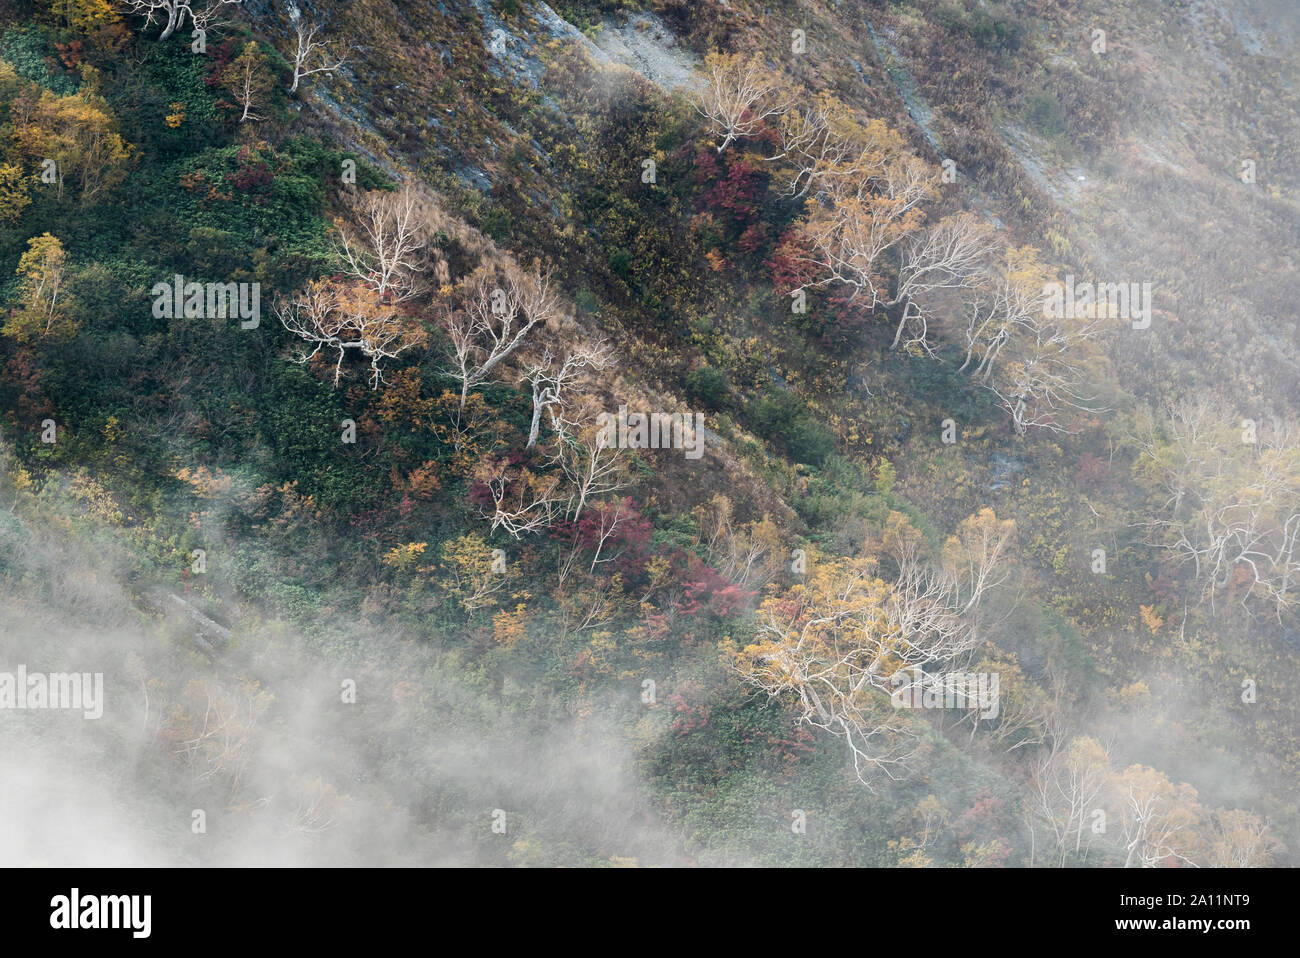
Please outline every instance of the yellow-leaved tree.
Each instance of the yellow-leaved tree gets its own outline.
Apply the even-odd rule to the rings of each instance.
[[[1104,321],[1090,316],[1071,318],[1053,315],[1046,307],[1045,288],[1055,280],[1052,270],[1040,259],[1039,250],[1028,246],[1008,248],[998,266],[985,274],[966,309],[966,355],[961,370],[975,363],[972,377],[996,396],[1001,407],[1010,415],[1017,432],[1023,434],[1030,428],[1044,428],[1050,431],[1070,431],[1069,420],[1079,415],[1098,411],[1087,389],[1098,377],[1099,353],[1093,342],[1103,331]]]
[[[261,53],[256,42],[249,41],[244,46],[239,56],[234,59],[221,74],[220,78],[223,88],[228,91],[242,111],[238,122],[262,120],[266,118],[256,112],[266,100],[274,85],[274,77],[265,54]]]
[[[59,20],[78,34],[88,34],[102,27],[120,21],[120,15],[109,0],[47,0],[47,7]]]
[[[1156,769],[1135,764],[1113,776],[1110,783],[1111,799],[1118,807],[1122,832],[1121,839],[1125,856],[1124,867],[1174,867],[1182,864],[1199,865],[1203,852],[1203,836],[1200,831],[1205,814],[1194,788],[1186,783],[1176,784]]]
[[[1261,422],[1240,419],[1235,409],[1218,399],[1201,399],[1172,407],[1163,418],[1140,414],[1138,426],[1139,457],[1133,466],[1135,475],[1164,506],[1146,523],[1149,543],[1164,550],[1191,571],[1202,600],[1237,599],[1252,615],[1260,605],[1269,606],[1280,621],[1295,608],[1294,585],[1300,577],[1300,445],[1285,421]],[[1155,634],[1153,613],[1144,613],[1143,619]]]
[[[15,223],[31,201],[29,193],[30,179],[18,164],[0,162],[0,223]]]
[[[733,664],[743,679],[771,696],[794,699],[799,720],[846,739],[859,779],[870,788],[869,776],[876,771],[896,778],[916,752],[916,739],[897,695],[910,689],[922,668],[943,668],[974,650],[980,642],[980,607],[988,594],[1008,579],[1006,555],[1015,525],[985,510],[963,521],[934,562],[926,558],[923,537],[898,513],[890,515],[883,540],[899,570],[892,584],[879,577],[874,557],[826,558],[809,551],[806,580],[765,600],[759,609],[760,623],[753,642],[736,653]]]
[[[709,123],[711,134],[720,141],[716,151],[720,153],[739,138],[754,136],[762,130],[766,121],[783,111],[786,102],[785,85],[780,75],[767,67],[759,57],[739,54],[726,54],[714,51],[706,55],[704,62],[705,82],[697,92],[694,105],[699,114]]]
[[[444,542],[441,552],[441,561],[437,567],[421,567],[420,572],[435,573],[435,583],[457,599],[466,612],[498,604],[500,592],[506,587],[509,576],[503,553],[495,552],[480,535],[470,533]]]
[[[810,555],[807,581],[765,600],[759,610],[761,623],[754,642],[737,652],[734,665],[745,680],[773,697],[794,697],[800,721],[829,731],[847,740],[859,778],[870,787],[869,773],[881,771],[893,778],[915,750],[906,715],[893,708],[886,693],[890,676],[909,659],[902,635],[887,613],[891,587],[875,574],[876,562],[865,558],[824,559]]]
[[[119,135],[117,122],[107,102],[97,91],[97,71],[87,63],[82,68],[82,88],[76,93],[62,98],[49,91],[30,87],[20,92],[10,114],[14,120],[14,136],[20,152],[32,162],[44,168],[47,161],[52,161],[58,198],[62,199],[65,182],[76,183],[83,207],[97,202],[125,178],[133,148]]]
[[[28,249],[20,259],[16,272],[21,277],[18,292],[18,305],[12,311],[0,332],[22,343],[38,340],[64,340],[76,334],[77,325],[68,312],[68,298],[64,292],[68,267],[66,253],[59,239],[48,233],[28,240]]]
[[[1219,810],[1213,814],[1211,835],[1208,840],[1205,865],[1212,867],[1246,868],[1251,867],[1271,867],[1274,863],[1274,853],[1281,846],[1266,823],[1258,814],[1244,810]]]

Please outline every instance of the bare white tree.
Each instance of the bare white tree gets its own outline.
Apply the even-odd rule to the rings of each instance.
[[[249,42],[241,53],[221,75],[226,87],[242,110],[239,122],[264,120],[265,116],[255,112],[263,94],[268,93],[273,82],[254,43]]]
[[[178,29],[183,27],[187,17],[197,30],[206,30],[215,18],[220,8],[228,4],[239,4],[241,0],[161,0],[125,0],[127,12],[144,18],[147,26],[152,26],[161,21],[164,25],[158,41],[165,41]]]
[[[557,552],[557,571],[556,586],[558,591],[564,592],[580,553],[585,547],[592,550],[592,559],[586,571],[586,577],[591,580],[599,566],[615,561],[623,554],[623,549],[608,555],[606,548],[616,541],[615,536],[619,529],[635,518],[638,514],[628,499],[616,499],[593,508],[595,519],[586,530],[579,528],[575,523],[571,525],[567,544]],[[574,497],[571,490],[568,505],[572,508]],[[594,542],[586,536],[587,531],[594,537]]]
[[[526,274],[511,265],[500,270],[480,269],[465,282],[465,301],[459,309],[446,311],[441,326],[448,337],[453,365],[447,372],[460,383],[460,408],[462,412],[471,391],[491,377],[495,370],[523,344],[534,328],[560,313],[560,301],[551,288],[549,274],[536,271]]]
[[[562,424],[558,414],[565,401],[564,392],[570,381],[584,369],[603,370],[614,364],[613,354],[603,339],[595,344],[582,344],[564,356],[558,363],[548,347],[539,358],[526,362],[521,380],[530,383],[532,398],[532,416],[526,448],[531,449],[537,444],[543,410],[548,410],[558,433]]]
[[[1270,867],[1273,863],[1273,854],[1279,844],[1272,834],[1268,822],[1254,813],[1242,810],[1219,810],[1212,815],[1212,830],[1206,863],[1210,867],[1246,868],[1251,867]]]
[[[726,579],[742,587],[761,588],[785,565],[784,554],[781,550],[781,534],[767,516],[741,527],[733,522],[733,505],[725,495],[715,494],[710,501],[697,507],[693,512],[700,524],[700,544],[705,549],[706,561]]]
[[[1084,392],[1086,381],[1086,355],[1080,346],[1097,333],[1097,323],[1076,327],[1039,315],[1020,327],[1019,334],[1008,339],[999,365],[982,385],[994,394],[1002,408],[1010,415],[1017,433],[1023,435],[1031,428],[1042,428],[1054,432],[1069,432],[1070,428],[1062,419],[1062,413],[1071,410],[1082,412],[1101,412],[1094,404],[1095,397]]]
[[[931,297],[943,290],[972,290],[980,281],[986,261],[995,248],[987,229],[978,217],[967,212],[948,217],[912,236],[903,244],[896,293],[889,306],[902,304],[903,308],[892,347],[899,347],[906,330],[912,329],[908,342],[931,352],[927,339],[932,302]]]
[[[617,445],[604,442],[601,429],[597,428],[594,403],[586,402],[576,409],[563,407],[555,410],[552,422],[556,435],[552,461],[559,466],[571,489],[564,510],[565,518],[574,523],[578,520],[589,503],[620,490],[627,482],[627,464],[623,449]]]
[[[420,254],[428,245],[428,228],[434,214],[407,183],[400,192],[376,190],[366,192],[351,203],[350,219],[340,226],[338,251],[346,273],[369,285],[384,303],[400,303],[418,294],[423,287],[418,274],[425,269]]]
[[[987,281],[979,296],[967,303],[965,328],[966,354],[959,371],[964,371],[975,361],[971,375],[983,382],[990,376],[999,352],[1007,344],[1016,328],[1027,322],[1030,316],[1043,308],[1041,292],[1032,288],[1032,284],[1010,280],[1003,266]]]
[[[302,78],[319,73],[331,74],[336,72],[346,63],[346,57],[341,57],[336,60],[329,55],[328,42],[320,38],[322,26],[305,21],[297,4],[290,0],[289,7],[289,15],[296,42],[295,50],[292,58],[293,78],[289,92],[294,94],[298,89]]]
[[[319,777],[313,782],[304,784],[295,803],[295,809],[285,825],[292,831],[311,834],[327,831],[336,826],[337,821],[334,815],[334,806],[338,799],[337,791],[332,786],[326,785]]]
[[[834,192],[841,183],[879,183],[884,173],[887,158],[901,150],[902,144],[881,120],[859,123],[846,106],[830,94],[821,93],[808,102],[792,106],[782,113],[778,129],[780,144],[778,152],[764,160],[789,166],[789,176],[784,193],[794,197],[823,193],[823,189]]]
[[[1041,825],[1054,841],[1057,867],[1064,867],[1070,852],[1085,856],[1093,840],[1093,833],[1089,827],[1095,812],[1103,809],[1103,800],[1111,775],[1109,752],[1097,740],[1087,737],[1074,738],[1067,749],[1061,750],[1053,746],[1050,753],[1040,760],[1031,777],[1028,809],[1031,828]]]
[[[924,555],[925,539],[908,526],[901,534],[886,533],[886,549],[898,566],[898,576],[888,602],[890,616],[908,645],[923,651],[925,658],[911,663],[916,664],[950,660],[974,649],[980,643],[981,608],[989,594],[1005,585],[1011,577],[1009,554],[1015,536],[1015,520],[999,520],[991,509],[986,508],[962,521],[945,545],[944,552],[937,564]]]
[[[359,284],[340,286],[327,280],[313,281],[289,303],[277,306],[276,312],[286,329],[313,345],[313,350],[299,354],[296,361],[305,364],[326,348],[337,350],[334,378],[336,388],[341,378],[343,361],[349,350],[355,350],[371,361],[370,387],[375,390],[383,380],[380,364],[423,342],[423,331],[398,316],[394,306],[378,302],[373,291]]]
[[[495,457],[485,462],[477,475],[491,502],[480,510],[484,518],[489,519],[493,530],[502,529],[516,539],[542,531],[551,526],[563,512],[565,499],[559,473],[539,474],[525,467],[513,467],[503,458]]]
[[[1300,446],[1279,421],[1250,424],[1256,435],[1239,434],[1230,406],[1216,400],[1202,400],[1173,406],[1163,423],[1145,422],[1138,439],[1143,455],[1139,463],[1142,473],[1166,498],[1160,515],[1148,522],[1149,540],[1192,566],[1202,599],[1214,604],[1221,593],[1233,587],[1240,589],[1242,605],[1251,610],[1251,597],[1271,603],[1279,620],[1294,604],[1293,592],[1300,579]]]
[[[1044,290],[1051,276],[1033,248],[1007,248],[1004,260],[994,269],[967,302],[966,357],[960,369],[964,370],[977,360],[972,376],[995,395],[1000,406],[1009,414],[1018,435],[1034,427],[1056,432],[1069,432],[1061,417],[1065,411],[1102,412],[1092,404],[1095,397],[1086,394],[1091,353],[1087,344],[1101,332],[1102,320],[1094,317],[1068,318],[1056,316],[1048,309]]]
[[[1006,578],[1000,567],[1014,523],[997,520],[989,509],[964,522],[949,547],[946,566],[934,566],[922,559],[919,533],[896,535],[893,548],[900,572],[892,586],[875,575],[874,559],[824,560],[799,593],[764,602],[754,643],[742,650],[737,663],[744,679],[772,696],[795,695],[800,705],[800,721],[826,730],[846,740],[860,780],[869,787],[872,772],[894,777],[913,755],[915,742],[909,723],[890,700],[893,694],[908,694],[897,682],[911,671],[934,665],[945,667],[978,646],[975,612],[986,594]],[[944,682],[942,674],[929,679]]]
[[[711,134],[723,138],[716,152],[721,153],[736,139],[756,134],[768,118],[778,114],[784,109],[784,99],[779,92],[779,79],[756,58],[714,52],[705,57],[705,83],[695,99],[696,110],[710,123]]]
[[[897,247],[918,230],[924,217],[919,205],[933,193],[933,177],[927,164],[915,157],[902,154],[882,163],[879,174],[839,178],[827,183],[824,194],[801,226],[808,247],[802,257],[823,275],[817,285],[838,282],[850,287],[854,299],[865,295],[868,309],[890,303],[889,286],[891,271],[897,268]]]
[[[1112,777],[1111,792],[1119,806],[1123,845],[1126,855],[1124,867],[1161,867],[1173,861],[1196,867],[1197,863],[1191,857],[1198,849],[1200,838],[1197,832],[1203,815],[1195,790],[1186,783],[1176,785],[1156,769],[1135,765]]]
[[[250,746],[260,721],[269,705],[271,696],[255,682],[242,679],[232,688],[228,689],[207,680],[197,679],[191,681],[184,690],[183,701],[174,703],[169,710],[168,723],[177,746],[172,750],[188,763],[197,781],[229,781],[229,796],[235,796],[240,790],[244,773],[250,761]],[[201,717],[196,706],[193,713],[187,712],[185,700],[195,705],[202,704]]]
[[[780,146],[778,153],[765,159],[769,162],[784,162],[790,166],[791,171],[785,194],[800,198],[807,194],[818,177],[837,167],[849,146],[848,141],[833,130],[832,126],[836,104],[826,96],[819,96],[810,103],[783,112],[779,126]]]

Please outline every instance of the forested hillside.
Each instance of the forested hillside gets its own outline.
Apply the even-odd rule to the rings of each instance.
[[[1299,863],[1300,453],[1297,11],[1286,1],[737,0],[0,0],[0,671],[103,673],[103,717],[12,710],[0,716],[0,852],[9,864],[400,864],[553,866],[1256,867]]]

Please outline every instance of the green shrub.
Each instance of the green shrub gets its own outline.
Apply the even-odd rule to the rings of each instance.
[[[720,409],[727,401],[730,394],[730,384],[724,372],[712,367],[704,366],[691,371],[686,378],[687,397],[693,402],[701,404],[710,409]]]
[[[1057,97],[1048,90],[1039,90],[1030,97],[1027,106],[1027,116],[1035,128],[1041,135],[1049,137],[1059,136],[1065,129],[1064,115]]]
[[[44,33],[36,27],[28,27],[24,29],[10,28],[0,39],[0,58],[10,63],[20,77],[35,82],[62,97],[75,93],[79,84],[59,67],[56,52]],[[55,65],[55,72],[51,73],[50,65]]]
[[[785,392],[773,391],[763,396],[753,404],[751,415],[753,430],[763,438],[771,440],[779,439],[788,433],[803,408],[803,403],[797,396]]]
[[[584,288],[577,293],[575,297],[575,305],[581,313],[594,317],[599,318],[602,313],[602,308],[599,298],[590,290]]]
[[[805,415],[796,420],[787,443],[791,458],[798,462],[820,466],[835,449],[834,436],[826,426],[809,415]]]
[[[511,218],[509,212],[502,208],[496,207],[488,211],[483,218],[482,231],[499,242],[504,241],[509,235],[511,231]]]
[[[783,443],[790,458],[797,462],[820,466],[835,449],[834,435],[807,410],[806,403],[795,394],[786,392],[771,392],[754,403],[751,415],[754,431],[766,439]]]

